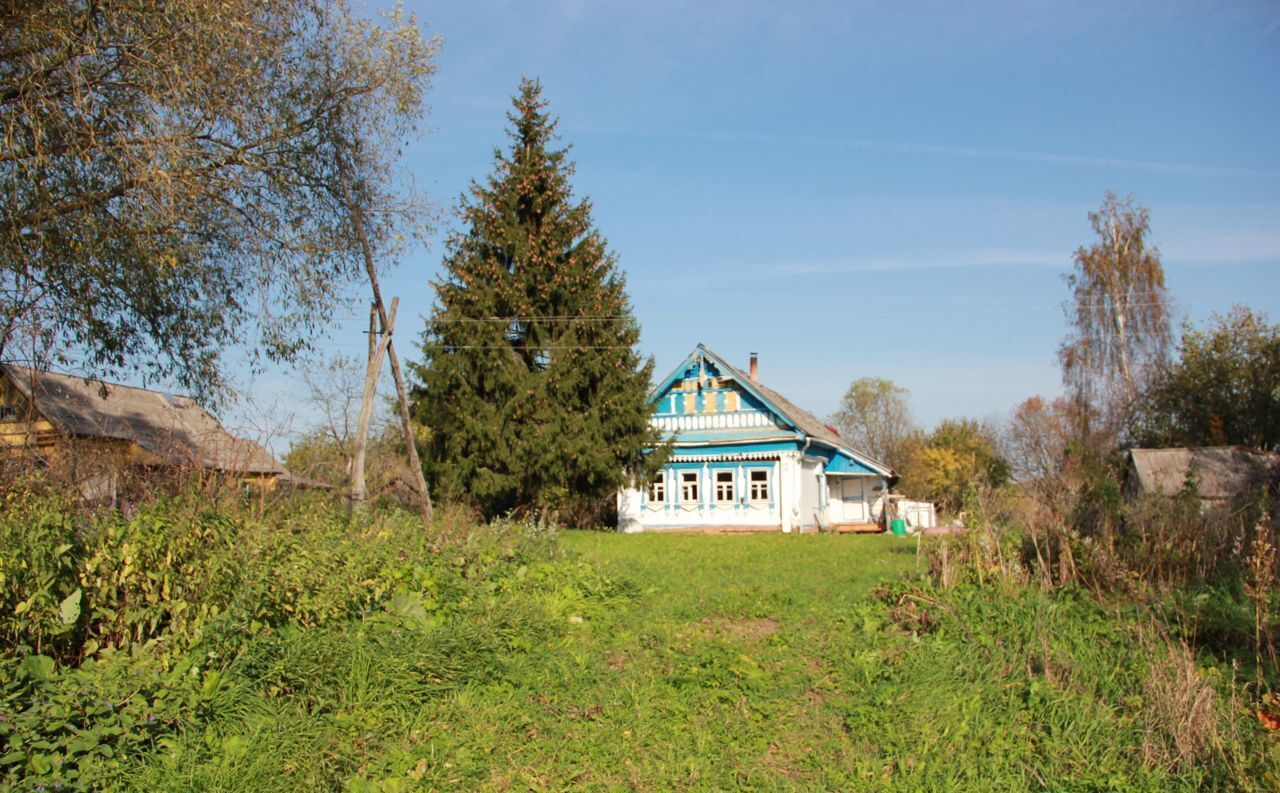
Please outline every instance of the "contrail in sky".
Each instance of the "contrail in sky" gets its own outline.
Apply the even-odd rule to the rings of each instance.
[[[630,131],[647,136],[744,143],[778,144],[820,147],[883,150],[957,157],[1015,160],[1057,165],[1084,166],[1200,176],[1260,179],[1280,179],[1280,170],[1216,166],[1169,162],[1003,149],[887,141],[868,139],[813,136],[792,136],[757,133],[641,131]],[[599,129],[583,131],[609,132]]]

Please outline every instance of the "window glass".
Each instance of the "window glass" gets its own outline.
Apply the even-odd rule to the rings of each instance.
[[[717,471],[715,477],[715,497],[717,503],[732,503],[735,497],[734,488],[734,473],[731,471]]]
[[[651,502],[662,503],[666,501],[665,492],[665,472],[659,472],[651,483],[649,489],[649,499]]]
[[[682,502],[699,502],[699,496],[698,473],[694,471],[681,472],[681,491],[680,493]]]

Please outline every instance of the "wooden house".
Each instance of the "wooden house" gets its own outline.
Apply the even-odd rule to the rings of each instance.
[[[87,497],[114,499],[119,473],[124,467],[202,470],[219,472],[258,486],[270,487],[287,472],[260,444],[230,435],[213,416],[191,398],[0,363],[0,453],[11,455],[34,455],[70,469]]]
[[[898,477],[891,468],[850,447],[835,430],[758,381],[758,363],[753,355],[749,374],[741,372],[700,343],[649,395],[655,409],[652,421],[673,447],[662,471],[643,487],[625,488],[618,493],[619,530],[626,532],[665,530],[690,531],[756,531],[879,530],[886,494]]]

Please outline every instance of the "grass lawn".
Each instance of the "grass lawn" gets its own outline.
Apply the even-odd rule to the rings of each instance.
[[[1138,706],[1117,708],[1145,674],[1147,659],[1124,627],[1085,599],[1053,599],[1024,591],[956,593],[955,605],[872,596],[873,589],[915,571],[915,543],[882,536],[693,536],[569,533],[561,543],[624,585],[621,594],[601,603],[566,593],[554,610],[570,624],[566,634],[535,651],[524,671],[498,684],[474,686],[449,698],[424,727],[436,758],[447,758],[448,771],[428,777],[432,786],[481,789],[780,790],[898,789],[903,790],[1137,790],[1194,789],[1213,780],[1197,769],[1168,773],[1138,760],[1144,728]]]
[[[848,703],[832,673],[831,660],[842,652],[856,609],[875,585],[914,569],[914,543],[883,537],[788,536],[784,535],[694,536],[568,533],[562,543],[628,586],[628,596],[588,614],[568,614],[573,630],[547,655],[551,665],[521,688],[478,692],[441,727],[457,742],[448,748],[488,767],[488,777],[470,781],[497,788],[561,789],[569,785],[642,790],[809,787],[845,779],[858,746],[875,736],[850,734],[844,723]]]
[[[213,711],[227,715],[201,734],[189,733],[143,765],[133,784],[148,789],[272,789],[344,786],[352,790],[1161,790],[1230,787],[1222,753],[1198,755],[1194,762],[1168,760],[1172,737],[1150,718],[1153,695],[1143,687],[1152,663],[1152,648],[1135,639],[1135,621],[1082,596],[1011,586],[961,587],[939,595],[901,583],[916,570],[915,542],[882,536],[699,536],[568,533],[559,539],[561,555],[522,566],[501,582],[478,577],[459,618],[425,631],[388,629],[385,622],[289,632],[251,652],[228,673],[241,681]],[[1220,734],[1213,739],[1230,748],[1233,736]]]

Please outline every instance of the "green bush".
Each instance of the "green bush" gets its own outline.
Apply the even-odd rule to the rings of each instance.
[[[78,649],[77,626],[80,622],[83,596],[78,577],[79,563],[83,551],[69,500],[44,491],[37,482],[24,482],[3,495],[3,507],[0,511],[0,634],[5,654],[24,653],[48,653],[65,657]]]
[[[0,525],[0,786],[98,788],[128,785],[154,789],[260,787],[291,788],[301,780],[284,778],[274,750],[296,758],[300,768],[316,752],[326,759],[309,767],[303,787],[337,787],[357,771],[369,733],[392,728],[407,708],[479,681],[499,680],[528,668],[530,655],[564,629],[569,615],[591,614],[626,591],[588,566],[560,555],[551,526],[501,521],[488,526],[467,525],[446,514],[444,523],[426,529],[415,515],[395,509],[351,515],[325,499],[308,496],[284,501],[263,515],[232,500],[217,503],[196,492],[157,497],[127,516],[115,511],[86,512],[34,480],[8,492]],[[337,739],[353,742],[343,751],[330,750]]]

